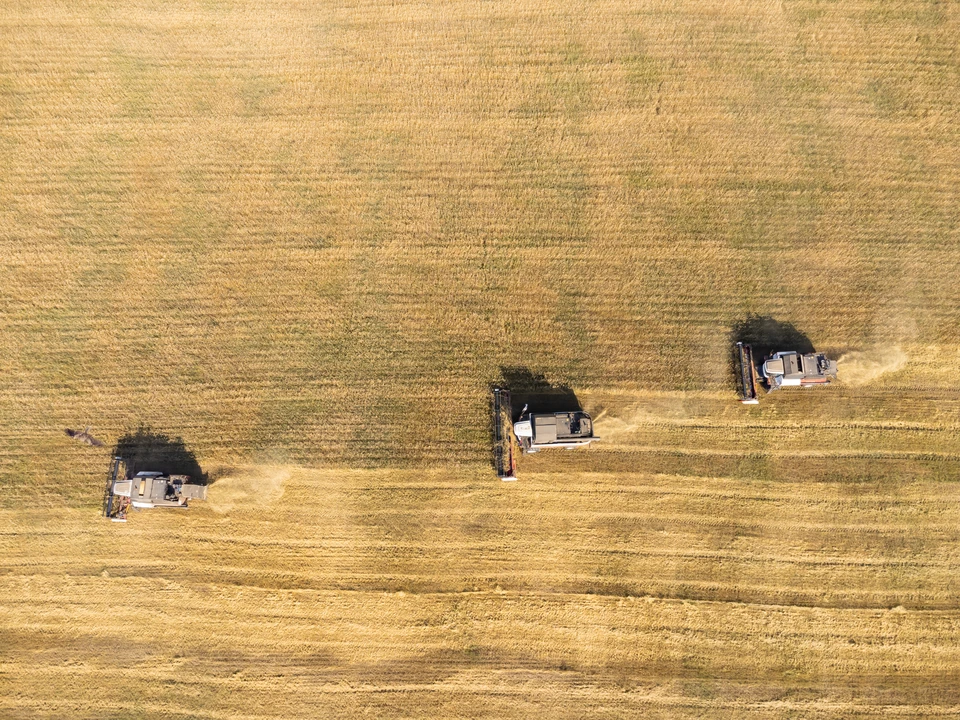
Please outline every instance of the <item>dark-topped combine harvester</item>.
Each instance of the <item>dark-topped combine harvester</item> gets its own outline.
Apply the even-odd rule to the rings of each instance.
[[[545,448],[572,448],[588,444],[597,439],[593,434],[593,425],[591,417],[585,412],[577,410],[551,413],[524,413],[514,425],[514,433],[524,453],[533,453]]]
[[[587,445],[599,439],[594,434],[592,417],[580,409],[555,412],[532,413],[524,406],[518,419],[514,422],[510,391],[494,387],[492,401],[494,433],[494,462],[498,477],[506,481],[516,480],[516,466],[515,449],[518,444],[522,453],[527,454],[550,448],[574,448]]]

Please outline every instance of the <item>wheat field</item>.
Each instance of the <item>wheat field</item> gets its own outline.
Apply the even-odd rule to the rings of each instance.
[[[960,715],[960,28],[960,5],[922,0],[649,1],[271,2],[200,0],[179,3],[28,0],[0,4],[0,717],[21,718],[555,717],[560,718],[928,718]],[[515,367],[572,389],[604,439],[587,449],[521,457],[518,483],[499,483],[491,467],[488,388]],[[212,479],[207,500],[185,512],[139,511],[121,526],[97,515],[113,443],[142,426],[181,440]],[[775,393],[751,408],[737,404],[728,363],[732,329],[754,315],[790,324],[840,362],[840,382],[824,390]],[[106,446],[94,449],[66,438],[63,428],[87,426]]]

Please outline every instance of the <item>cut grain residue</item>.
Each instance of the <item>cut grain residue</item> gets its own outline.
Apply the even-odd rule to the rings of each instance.
[[[845,383],[854,387],[858,387],[866,385],[889,373],[894,373],[902,369],[908,364],[909,357],[899,344],[891,347],[879,347],[872,350],[846,353],[839,358],[838,365],[841,380]]]
[[[215,471],[211,474],[215,479],[208,491],[208,504],[216,513],[228,513],[236,507],[250,506],[260,508],[271,505],[281,498],[284,492],[285,486],[291,475],[291,470],[283,467],[269,466],[252,466],[240,469],[230,469]]]

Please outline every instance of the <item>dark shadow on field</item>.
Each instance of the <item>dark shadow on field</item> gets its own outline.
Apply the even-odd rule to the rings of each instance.
[[[809,338],[791,323],[779,321],[771,316],[763,316],[752,314],[732,325],[730,333],[729,370],[730,376],[736,380],[739,376],[737,365],[738,358],[736,344],[741,342],[752,347],[754,362],[759,364],[771,354],[781,351],[794,351],[805,354],[814,352],[814,347]]]
[[[200,466],[194,453],[186,448],[181,437],[172,438],[142,426],[134,433],[128,433],[119,439],[113,454],[124,459],[129,476],[144,471],[155,471],[167,474],[188,475],[195,484],[208,485],[209,479]]]
[[[580,411],[582,407],[574,391],[565,385],[550,383],[542,373],[535,374],[527,367],[505,366],[500,368],[503,381],[499,386],[511,392],[513,414],[513,421],[518,420],[526,404],[530,413],[549,413],[567,411]]]

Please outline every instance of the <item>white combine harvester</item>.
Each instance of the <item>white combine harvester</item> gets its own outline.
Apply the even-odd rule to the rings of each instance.
[[[573,448],[589,444],[598,439],[593,433],[593,424],[590,415],[581,410],[550,413],[523,413],[512,429],[524,453],[530,453],[549,448]]]
[[[155,471],[142,471],[135,474],[120,473],[121,466],[126,470],[126,465],[122,457],[115,457],[111,465],[104,497],[103,515],[115,522],[125,522],[127,510],[131,507],[136,509],[161,508],[187,508],[189,499],[205,500],[207,488],[203,485],[193,483],[188,475],[169,475]]]
[[[829,360],[824,353],[801,354],[793,351],[775,353],[765,360],[761,367],[760,373],[771,391],[784,387],[813,387],[825,385],[837,378],[837,361]]]
[[[778,351],[768,356],[759,367],[759,375],[769,392],[786,387],[813,387],[824,386],[837,378],[838,369],[836,361],[828,359],[824,353],[813,352],[804,354],[794,351]],[[742,404],[755,404],[759,403],[757,385],[758,369],[755,365],[751,346],[737,342],[737,372],[738,390]]]
[[[599,439],[593,433],[593,422],[589,414],[579,409],[544,413],[529,413],[526,405],[515,423],[513,419],[510,391],[494,387],[492,401],[494,433],[494,462],[498,477],[506,481],[516,480],[516,468],[515,447],[519,444],[520,452],[527,454],[550,448],[574,448],[587,445]]]

